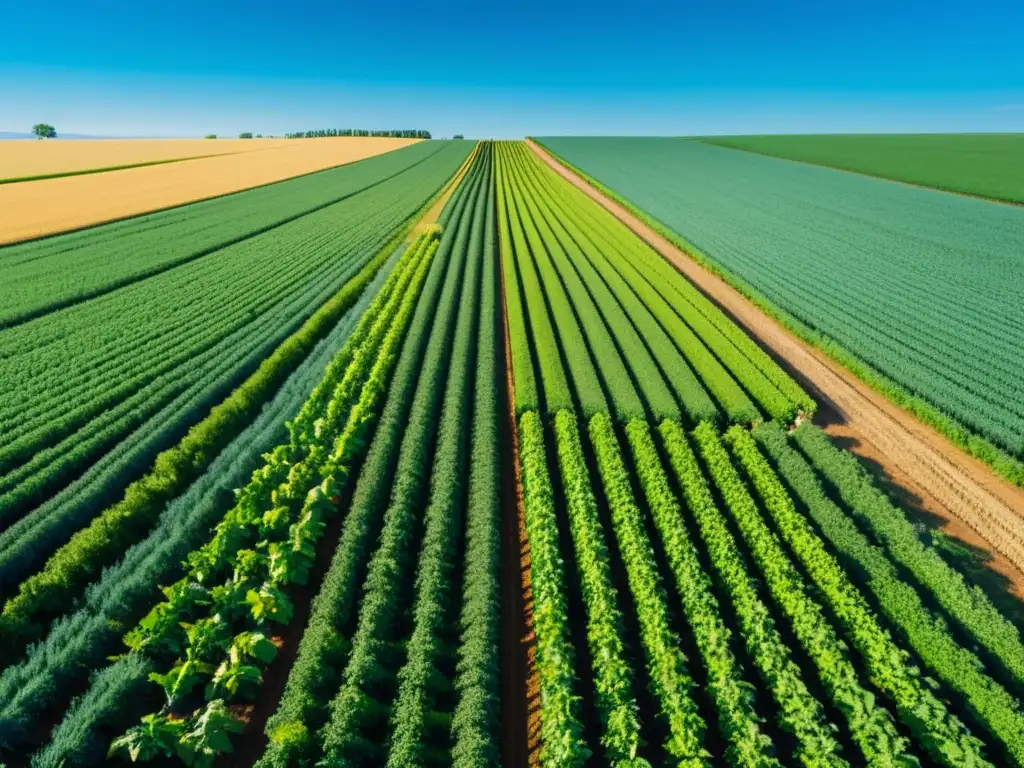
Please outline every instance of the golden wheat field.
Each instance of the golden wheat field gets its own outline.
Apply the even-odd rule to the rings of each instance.
[[[273,149],[296,144],[299,139],[164,139],[50,140],[45,141],[27,139],[0,142],[0,180],[9,182],[24,178],[81,173],[127,166]]]
[[[369,137],[341,137],[298,140],[281,140],[282,144],[262,150],[240,152],[100,173],[21,182],[0,185],[0,243],[9,243],[86,226],[221,195],[359,160],[406,146],[419,140]],[[110,150],[86,146],[90,144],[109,144],[106,140],[76,142],[83,157],[96,157],[96,153]],[[258,146],[267,140],[244,140],[245,144]],[[204,140],[182,140],[194,146]]]

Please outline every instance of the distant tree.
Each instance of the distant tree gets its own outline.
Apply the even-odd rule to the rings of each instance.
[[[256,136],[256,138],[263,138],[263,134],[259,133],[257,133]]]
[[[250,132],[243,132],[239,134],[239,138],[242,139],[252,139],[254,135]]]
[[[207,139],[215,139],[217,138],[217,134],[208,134],[204,137]]]
[[[453,139],[464,139],[464,135],[462,134],[455,134],[454,136],[453,134]]]
[[[54,127],[50,125],[42,123],[33,125],[31,132],[39,138],[56,138],[57,133]]]

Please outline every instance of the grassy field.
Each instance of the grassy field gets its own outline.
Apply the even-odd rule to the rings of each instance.
[[[293,141],[260,151],[229,154],[87,175],[80,175],[0,185],[0,208],[6,212],[0,223],[0,243],[9,243],[89,226],[230,193],[357,161],[407,146],[419,140],[357,137]]]
[[[694,142],[671,139],[594,139],[556,138],[541,140],[553,151],[598,180],[683,238],[691,247],[797,321],[823,343],[838,346],[858,362],[881,374],[879,388],[890,387],[892,396],[990,463],[999,464],[1018,484],[1024,480],[1019,461],[1024,455],[1024,413],[1019,404],[1024,388],[1024,375],[1016,363],[1024,338],[1024,310],[1018,296],[1022,288],[1017,237],[1024,224],[1024,209],[892,183]],[[981,436],[986,444],[972,444],[970,434]]]
[[[924,186],[1009,202],[1024,203],[1024,134],[903,134],[899,135],[783,135],[699,137],[704,142],[789,159],[838,168]]]

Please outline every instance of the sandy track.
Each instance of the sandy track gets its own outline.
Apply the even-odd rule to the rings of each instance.
[[[798,339],[719,278],[704,269],[673,244],[620,205],[610,200],[530,140],[526,143],[551,168],[605,208],[672,263],[688,279],[709,296],[797,378],[823,406],[818,419],[823,428],[864,459],[879,466],[900,496],[942,520],[944,530],[972,545],[997,552],[988,566],[1010,581],[1017,595],[1024,595],[1024,490],[1008,485],[986,467],[868,387],[846,370]]]
[[[66,231],[225,194],[356,161],[415,143],[416,139],[358,137],[297,140],[289,144],[266,149],[100,173],[0,185],[0,244]]]

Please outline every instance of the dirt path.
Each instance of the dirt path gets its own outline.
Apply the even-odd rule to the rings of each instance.
[[[796,338],[721,279],[702,268],[677,247],[616,202],[609,199],[565,167],[534,142],[527,140],[527,145],[556,172],[601,205],[677,267],[679,271],[744,328],[817,399],[821,407],[815,421],[850,450],[882,472],[904,502],[937,521],[944,532],[992,555],[988,567],[1008,581],[1007,587],[1020,598],[1024,592],[1024,490],[1009,485],[977,461],[871,389],[845,369]]]
[[[540,704],[539,681],[536,669],[536,639],[533,631],[531,565],[529,544],[525,524],[525,512],[519,460],[518,437],[514,400],[514,384],[510,338],[508,328],[504,270],[501,275],[502,327],[505,357],[507,415],[503,427],[502,439],[505,455],[512,463],[513,473],[504,472],[502,477],[501,526],[501,635],[500,639],[501,675],[502,765],[508,768],[531,768],[540,764]]]

